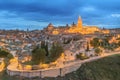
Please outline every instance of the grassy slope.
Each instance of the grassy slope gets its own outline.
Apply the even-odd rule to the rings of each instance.
[[[120,55],[114,55],[112,56],[98,60],[90,63],[87,63],[83,65],[82,66],[80,69],[75,72],[71,73],[65,76],[68,77],[69,77],[69,80],[71,77],[71,80],[120,80]]]
[[[120,80],[120,55],[114,55],[112,56],[98,60],[90,63],[85,63],[87,64],[82,65],[80,69],[72,73],[68,74],[64,77],[60,78],[61,77],[54,78],[50,78],[40,79],[43,80]],[[4,74],[0,73],[0,80],[22,80],[22,79],[15,77],[13,77],[9,78],[9,77],[5,72]],[[30,79],[33,80],[41,80],[37,78],[33,78],[35,79]],[[26,80],[30,80],[28,79],[23,79]]]

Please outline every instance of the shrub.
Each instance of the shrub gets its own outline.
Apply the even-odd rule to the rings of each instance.
[[[14,58],[12,54],[9,53],[7,56],[8,59],[13,59]]]
[[[55,61],[61,56],[64,51],[63,47],[61,45],[57,44],[53,44],[53,45],[50,50],[50,56],[49,54],[50,60],[50,62],[54,62]]]
[[[101,55],[102,51],[100,48],[96,48],[95,51],[95,52],[97,56],[100,55]]]
[[[3,58],[8,57],[6,56],[10,53],[4,50],[1,50],[0,48],[0,57]]]
[[[34,62],[34,64],[39,65],[37,64],[44,63],[45,63],[46,54],[45,50],[41,48],[38,48],[32,51],[32,62]]]
[[[85,60],[83,59],[88,59],[89,57],[84,54],[86,53],[80,53],[76,55],[76,58],[78,59]]]

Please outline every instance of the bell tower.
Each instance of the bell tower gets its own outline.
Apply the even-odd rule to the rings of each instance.
[[[82,29],[82,20],[80,15],[78,18],[77,28],[78,27]]]

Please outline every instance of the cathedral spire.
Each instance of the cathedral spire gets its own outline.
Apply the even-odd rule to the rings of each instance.
[[[81,20],[81,16],[80,16],[77,18]]]
[[[77,28],[78,27],[82,29],[82,19],[80,15],[78,18]]]

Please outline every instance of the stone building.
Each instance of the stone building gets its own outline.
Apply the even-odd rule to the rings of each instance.
[[[109,30],[105,29],[107,30],[103,30],[99,28],[96,26],[83,26],[82,22],[83,24],[82,19],[79,15],[77,24],[74,23],[70,26],[67,25],[65,26],[54,27],[51,23],[47,26],[48,27],[44,29],[47,30],[47,33],[55,35],[67,33],[74,33],[87,34],[93,34],[97,32],[104,33],[104,34],[108,34],[109,32]]]

